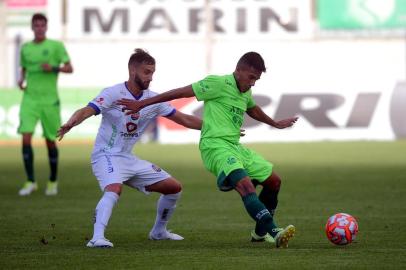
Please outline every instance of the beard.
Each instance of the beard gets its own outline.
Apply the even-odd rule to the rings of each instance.
[[[148,88],[150,83],[148,82],[144,82],[137,76],[135,76],[134,81],[135,84],[142,90],[144,90]]]

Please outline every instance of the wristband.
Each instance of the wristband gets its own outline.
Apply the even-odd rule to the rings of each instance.
[[[59,73],[60,69],[59,70],[59,66],[53,66],[52,68],[52,72],[57,73]]]

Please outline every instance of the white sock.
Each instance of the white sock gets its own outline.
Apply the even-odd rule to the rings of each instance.
[[[176,207],[176,203],[180,197],[181,196],[181,192],[179,192],[175,194],[161,195],[158,201],[157,206],[157,213],[155,223],[153,227],[151,232],[154,234],[157,234],[166,230],[166,226]]]
[[[119,195],[113,192],[104,192],[103,196],[102,197],[97,205],[95,210],[94,225],[94,229],[93,240],[98,240],[96,239],[104,238],[104,232],[109,220],[112,213],[112,210],[114,206],[117,202],[119,198]]]

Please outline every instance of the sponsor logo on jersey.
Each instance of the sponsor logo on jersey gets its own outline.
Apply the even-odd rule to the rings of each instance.
[[[132,133],[137,130],[137,126],[138,128],[137,124],[136,124],[132,122],[127,122],[126,125],[126,129],[128,133]]]
[[[137,132],[133,133],[124,132],[120,132],[120,136],[126,138],[134,138],[139,136],[139,134]]]

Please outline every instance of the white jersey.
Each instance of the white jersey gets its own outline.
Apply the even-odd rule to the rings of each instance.
[[[158,116],[168,116],[173,115],[177,110],[165,102],[152,105],[144,108],[137,113],[129,115],[122,111],[122,107],[115,103],[122,98],[138,100],[148,99],[158,94],[148,89],[142,91],[141,95],[137,97],[132,94],[128,89],[126,83],[121,83],[116,85],[106,88],[95,98],[87,105],[96,110],[96,114],[102,113],[102,120],[98,132],[92,155],[92,161],[103,155],[107,154],[112,155],[126,155],[130,154],[134,145],[139,139],[147,126]]]

